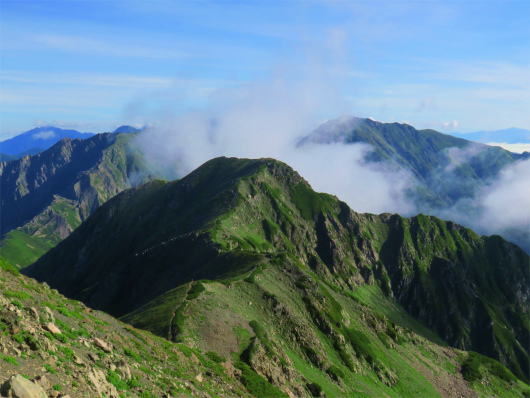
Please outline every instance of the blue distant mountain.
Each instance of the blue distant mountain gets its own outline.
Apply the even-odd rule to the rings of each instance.
[[[0,162],[7,162],[12,160],[16,160],[18,159],[17,157],[13,155],[9,155],[1,153],[0,154]]]
[[[525,143],[530,143],[530,130],[516,128],[512,127],[507,129],[492,131],[481,131],[470,133],[450,133],[451,135],[468,140],[483,143],[506,143],[510,144]]]
[[[114,129],[114,133],[119,133],[117,132],[124,133],[136,133],[141,131],[144,129],[139,129],[128,125],[124,125],[119,127],[115,130]]]
[[[38,127],[30,130],[10,139],[0,142],[0,152],[4,154],[19,157],[30,154],[35,154],[49,148],[59,141],[64,138],[68,138],[77,139],[75,138],[85,139],[95,135],[92,133],[84,133],[74,130],[61,129],[61,128],[47,126],[45,127]]]

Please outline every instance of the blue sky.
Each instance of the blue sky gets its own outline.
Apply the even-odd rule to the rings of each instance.
[[[152,123],[167,113],[177,114],[229,101],[231,96],[245,95],[241,87],[274,85],[279,76],[286,88],[295,87],[298,91],[291,101],[305,101],[313,96],[325,100],[311,116],[317,122],[347,114],[390,122],[406,122],[418,128],[433,128],[441,132],[492,130],[514,127],[530,129],[530,1],[266,1],[140,1],[1,1],[0,5],[1,56],[0,95],[0,139],[6,139],[39,125],[52,125],[94,132],[110,131],[122,124],[142,125]],[[259,101],[274,101],[275,90],[268,99],[263,93]]]

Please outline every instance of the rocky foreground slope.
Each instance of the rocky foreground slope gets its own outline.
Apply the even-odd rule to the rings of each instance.
[[[138,397],[142,398],[188,396],[212,397],[227,396],[250,396],[240,379],[242,372],[233,367],[231,362],[212,352],[205,352],[180,344],[176,344],[125,324],[104,313],[92,310],[80,302],[70,300],[46,286],[20,274],[0,257],[0,396],[32,398],[61,397]]]
[[[296,268],[276,269],[275,273],[255,272],[245,279],[224,283],[189,284],[183,291],[185,304],[172,302],[178,313],[173,330],[184,343],[176,343],[123,323],[102,312],[93,310],[78,301],[69,300],[48,286],[21,275],[0,258],[0,396],[34,398],[59,397],[138,397],[142,398],[167,397],[341,397],[350,396],[507,397],[530,396],[530,388],[517,379],[500,363],[479,355],[437,345],[410,330],[398,326],[384,316],[355,301],[346,302],[332,291],[320,290],[327,298],[313,304],[314,318],[304,319],[303,314],[290,312],[292,303],[279,301],[280,297],[262,290],[262,286],[299,276]],[[345,305],[340,312],[345,318],[344,328],[350,332],[343,336],[332,332],[330,340],[336,342],[332,345],[320,329],[326,327],[326,317],[319,318],[316,311],[327,312],[329,303],[337,310],[335,296]],[[175,330],[182,321],[193,317],[205,318],[195,324],[196,330]],[[297,282],[309,290],[317,289],[309,279]],[[312,304],[306,300],[299,307]]]
[[[219,158],[208,162],[182,180],[172,182],[156,181],[124,192],[103,205],[67,239],[23,272],[56,287],[62,293],[168,339],[237,360],[287,394],[318,396],[320,389],[330,396],[452,396],[477,391],[494,396],[527,389],[510,373],[527,383],[528,359],[529,257],[521,249],[499,237],[481,237],[458,225],[422,215],[408,219],[395,215],[358,214],[333,196],[315,193],[298,174],[285,164],[271,159],[252,160]],[[507,364],[511,372],[492,359],[447,348],[447,344],[456,348],[476,351]]]

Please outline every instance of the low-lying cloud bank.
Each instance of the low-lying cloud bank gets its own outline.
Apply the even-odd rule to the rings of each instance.
[[[422,212],[458,222],[483,234],[501,234],[529,250],[530,188],[530,159],[507,167],[486,186],[476,191],[473,199],[462,199],[449,209],[430,209],[410,199],[416,183],[408,171],[386,163],[369,163],[364,160],[371,147],[365,144],[346,145],[341,143],[322,145],[312,143],[297,148],[297,142],[316,128],[327,114],[337,115],[336,110],[342,111],[344,107],[337,90],[320,78],[285,79],[281,76],[265,82],[252,83],[242,87],[216,92],[209,108],[174,115],[167,111],[154,117],[148,129],[137,137],[137,143],[154,169],[164,172],[169,179],[182,177],[210,159],[220,156],[230,156],[250,158],[271,157],[287,163],[300,173],[318,191],[333,194],[349,204],[354,211],[375,213],[390,212],[409,216]],[[471,146],[465,150],[453,148],[446,153],[453,161],[442,171],[449,179],[455,166],[478,154],[479,147]]]
[[[363,158],[371,149],[367,144],[343,145],[309,145],[299,148],[295,147],[300,138],[311,132],[320,122],[317,118],[323,109],[341,108],[339,97],[330,87],[318,83],[318,79],[304,79],[298,83],[279,78],[270,82],[250,84],[241,88],[218,93],[211,108],[179,115],[166,115],[137,137],[137,143],[154,169],[163,172],[170,178],[182,177],[210,159],[219,156],[229,156],[249,158],[272,157],[290,165],[309,181],[315,190],[336,195],[357,211],[379,213],[388,211],[409,214],[414,212],[413,206],[405,199],[405,193],[412,183],[406,172],[383,164],[367,164]]]
[[[486,144],[492,146],[498,146],[507,150],[511,152],[517,153],[530,152],[530,143],[517,143],[513,144],[502,142],[490,142]]]
[[[504,167],[497,177],[493,179],[485,186],[477,190],[473,198],[464,198],[455,203],[452,207],[443,209],[427,209],[430,213],[444,219],[451,220],[473,229],[478,233],[487,235],[498,234],[519,245],[526,251],[530,253],[530,159],[525,159]]]

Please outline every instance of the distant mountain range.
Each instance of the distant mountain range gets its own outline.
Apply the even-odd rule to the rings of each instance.
[[[507,129],[492,131],[481,131],[470,133],[449,133],[453,136],[476,142],[485,143],[505,143],[509,144],[530,143],[530,130],[516,128],[512,127]]]
[[[0,161],[8,161],[20,158],[27,155],[34,155],[44,150],[49,148],[59,141],[64,138],[78,139],[85,139],[95,135],[88,132],[84,133],[74,130],[65,129],[49,126],[38,127],[25,132],[10,139],[0,142]],[[142,130],[126,125],[117,128],[114,132],[131,133],[139,132]]]
[[[64,138],[78,139],[84,139],[94,135],[93,133],[80,133],[80,131],[63,129],[55,127],[48,126],[44,127],[39,127],[32,129],[10,139],[4,141],[0,143],[0,152],[3,154],[21,157],[19,156],[27,151],[33,151],[29,154],[36,154],[34,148],[38,148],[41,151],[49,148],[59,141]]]
[[[152,176],[144,163],[142,155],[130,145],[135,134],[106,133],[91,136],[84,140],[67,138],[63,139],[50,148],[36,155],[0,164],[0,193],[2,206],[0,210],[2,239],[0,243],[1,255],[14,265],[21,267],[29,265],[67,236],[104,202],[123,190],[151,180]]]
[[[477,187],[482,186],[491,178],[497,175],[503,167],[525,157],[524,155],[512,153],[499,147],[493,147],[440,133],[434,130],[418,130],[408,124],[392,123],[383,123],[373,120],[347,116],[331,120],[321,125],[312,133],[298,142],[299,147],[312,143],[321,144],[341,143],[346,145],[358,143],[368,143],[373,149],[365,160],[373,162],[386,162],[409,172],[419,185],[411,198],[421,204],[436,207],[450,206],[460,199],[473,196]],[[448,151],[452,148],[456,149],[459,156],[454,156],[454,150]]]
[[[529,158],[529,153],[513,153],[501,148],[474,142],[440,133],[434,130],[418,130],[408,124],[392,123],[382,123],[374,120],[347,116],[331,120],[321,125],[314,132],[298,141],[298,147],[311,144],[322,145],[337,143],[345,145],[360,143],[369,144],[373,149],[366,157],[366,161],[375,163],[383,162],[399,170],[405,170],[414,181],[413,187],[407,190],[407,198],[414,204],[416,213],[440,214],[458,204],[476,199],[481,190],[498,177],[501,170],[515,162]],[[530,252],[530,235],[527,227],[520,229],[507,229],[502,231],[504,236]],[[465,210],[469,220],[476,212],[476,220],[480,218],[479,208],[468,205]]]

